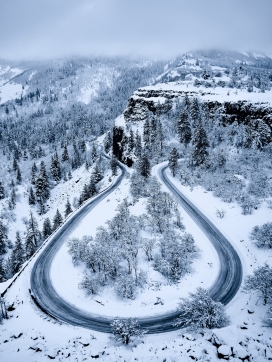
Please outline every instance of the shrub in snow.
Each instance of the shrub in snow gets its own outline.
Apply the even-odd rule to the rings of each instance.
[[[81,282],[79,284],[79,288],[84,290],[85,291],[87,295],[96,294],[98,292],[101,285],[100,286],[99,276],[95,275],[92,274],[92,275],[85,276]]]
[[[142,338],[146,332],[145,330],[141,329],[141,328],[137,320],[138,319],[131,319],[127,320],[123,319],[116,319],[111,323],[112,335],[111,339],[119,343],[125,344],[129,344],[129,342],[134,341],[136,341]]]
[[[221,210],[217,209],[216,208],[216,213],[215,213],[217,217],[221,218],[225,218],[224,217],[226,213],[226,211],[222,209]]]
[[[181,276],[188,272],[190,265],[191,261],[196,255],[197,250],[195,244],[193,236],[191,234],[185,233],[181,235],[177,233],[173,230],[168,230],[163,236],[160,242],[160,254],[156,254],[154,258],[154,268],[161,273],[171,281],[176,282],[180,279]]]
[[[119,297],[120,296],[122,298],[135,299],[136,293],[136,284],[134,279],[132,275],[125,273],[127,274],[119,275],[115,283],[115,290]]]
[[[265,266],[260,267],[254,271],[253,275],[249,276],[246,277],[244,287],[244,291],[250,291],[254,290],[258,291],[261,295],[264,304],[271,303],[272,303],[272,268],[267,264],[263,265]]]
[[[272,222],[268,222],[260,226],[255,226],[252,230],[250,237],[253,240],[255,240],[256,244],[259,248],[263,248],[265,247],[272,248]]]
[[[188,327],[192,330],[196,330],[200,328],[220,328],[224,327],[229,324],[229,319],[225,312],[224,307],[221,303],[214,301],[210,296],[208,291],[202,288],[198,288],[195,293],[190,293],[190,298],[183,298],[179,306],[179,310],[180,314],[176,320],[173,326]]]

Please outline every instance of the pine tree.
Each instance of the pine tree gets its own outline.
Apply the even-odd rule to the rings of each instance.
[[[193,122],[193,126],[197,125],[200,120],[200,116],[201,114],[200,110],[200,106],[199,102],[197,98],[194,98],[191,104],[190,113],[191,118]]]
[[[99,169],[97,164],[95,164],[95,166],[93,170],[92,175],[94,179],[95,183],[97,183],[103,179],[103,176]]]
[[[92,160],[94,163],[97,157],[97,150],[94,144],[93,143],[91,153]]]
[[[149,159],[147,155],[148,154],[143,154],[141,158],[140,157],[139,166],[139,170],[141,175],[145,177],[149,177],[150,175],[150,164]]]
[[[187,146],[191,140],[192,135],[191,133],[191,129],[189,121],[188,113],[187,112],[183,110],[181,113],[177,123],[177,129],[178,137],[180,142],[185,144],[185,146]]]
[[[5,277],[5,273],[4,268],[3,258],[0,257],[0,283],[4,282],[5,281],[6,281]],[[0,325],[1,323],[1,317],[0,319]],[[1,310],[0,313],[1,315]]]
[[[62,155],[62,162],[70,161],[69,160],[69,155],[66,143],[64,146],[64,149]]]
[[[57,210],[53,220],[53,230],[55,230],[63,223],[63,219],[58,209]]]
[[[157,134],[158,144],[159,145],[158,148],[160,156],[163,156],[163,152],[165,136],[164,135],[162,124],[160,120],[158,120],[157,130]]]
[[[135,146],[134,133],[132,129],[131,128],[130,133],[128,140],[128,153],[131,154],[133,153],[134,147]]]
[[[141,137],[138,131],[138,130],[137,128],[135,139],[135,156],[139,158],[141,156],[142,150],[142,146]]]
[[[183,100],[183,106],[184,110],[188,112],[190,110],[191,104],[190,100],[187,93],[186,92]]]
[[[17,171],[18,164],[16,159],[14,156],[13,161],[12,167],[13,171]]]
[[[145,121],[144,125],[143,136],[143,140],[145,149],[148,150],[150,149],[150,127],[148,117]]]
[[[14,186],[11,190],[9,201],[9,207],[10,209],[14,209],[16,205],[17,197],[16,192]]]
[[[16,177],[18,185],[19,183],[20,185],[22,181],[21,172],[19,166],[17,168],[17,173]]]
[[[89,193],[88,186],[85,184],[79,198],[79,205],[81,205],[85,202],[84,201],[88,200],[89,196]]]
[[[110,166],[111,164],[112,175],[115,176],[117,175],[118,163],[118,162],[115,156],[114,155],[111,159],[111,163]]]
[[[58,156],[57,151],[52,158],[50,172],[51,170],[52,179],[53,177],[54,181],[59,182],[61,179],[61,169],[60,164],[58,158]]]
[[[78,147],[79,149],[83,154],[86,150],[86,144],[84,139],[83,139],[79,142]]]
[[[32,166],[31,173],[31,184],[34,185],[35,185],[36,181],[37,174],[36,176],[37,171],[37,167],[35,161]]]
[[[14,274],[18,272],[21,266],[24,262],[24,250],[19,231],[17,231],[16,234],[16,238],[15,245],[12,252],[11,259],[13,270],[13,272]]]
[[[44,202],[49,198],[50,194],[49,187],[49,183],[47,174],[44,162],[42,160],[41,164],[39,176],[37,177],[35,185],[36,189],[36,196],[37,202],[39,206],[39,211],[42,215],[45,211]]]
[[[203,165],[208,158],[209,154],[207,150],[209,146],[207,135],[205,130],[202,125],[202,121],[199,121],[194,131],[192,141],[192,159],[193,165],[198,166]]]
[[[5,226],[4,225],[0,219],[0,256],[4,254],[6,251],[7,232],[7,230]]]
[[[65,206],[65,217],[66,217],[73,212],[72,207],[71,209],[71,205],[69,200],[68,198]]]
[[[23,160],[26,161],[27,161],[28,157],[27,152],[25,149],[23,155]]]
[[[32,187],[30,187],[29,193],[29,197],[28,199],[29,205],[35,205],[35,197],[34,192]]]
[[[3,183],[0,179],[0,199],[6,198],[5,197],[5,192]]]
[[[178,162],[179,154],[176,148],[173,148],[170,154],[168,162],[168,166],[172,173],[173,177],[175,177],[178,166]]]
[[[27,231],[25,241],[25,249],[26,259],[28,259],[33,255],[37,248],[40,242],[41,238],[41,234],[38,228],[38,224],[32,213],[30,213],[30,217],[27,226]]]
[[[81,163],[81,161],[80,154],[76,145],[76,143],[73,144],[74,152],[72,164],[73,168],[75,169],[79,167],[80,167]]]
[[[86,171],[90,170],[89,169],[89,164],[86,158],[85,167]]]
[[[154,117],[153,116],[150,123],[149,132],[150,136],[149,140],[151,147],[155,148],[154,147],[155,143],[156,143],[157,131],[157,126],[156,121]]]
[[[95,178],[92,176],[91,175],[90,181],[88,185],[88,190],[90,197],[95,195],[97,192]]]
[[[51,222],[49,218],[47,218],[44,220],[43,227],[43,232],[42,230],[43,238],[44,240],[48,238],[52,233],[52,229]]]

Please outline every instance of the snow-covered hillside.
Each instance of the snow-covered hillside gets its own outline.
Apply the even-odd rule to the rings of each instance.
[[[77,59],[9,65],[3,62],[0,69],[0,139],[2,168],[0,172],[0,276],[5,282],[0,284],[0,291],[4,291],[12,277],[43,242],[62,223],[60,219],[115,181],[117,174],[117,159],[125,164],[127,175],[116,189],[93,208],[71,232],[54,257],[47,283],[75,311],[91,314],[108,324],[108,318],[134,318],[145,321],[156,317],[160,333],[164,327],[159,317],[166,318],[180,310],[182,300],[189,304],[188,297],[203,287],[209,294],[227,267],[211,239],[199,223],[177,201],[160,177],[159,170],[164,164],[169,166],[166,175],[178,192],[183,194],[218,229],[233,248],[242,267],[242,274],[233,298],[220,306],[229,317],[229,322],[216,325],[221,327],[182,329],[165,333],[149,334],[126,346],[116,342],[109,335],[97,331],[97,326],[85,328],[69,325],[57,319],[59,304],[52,316],[40,308],[31,289],[30,278],[33,266],[43,247],[3,296],[9,319],[4,319],[0,329],[0,358],[2,362],[29,360],[82,361],[97,358],[103,361],[216,361],[220,359],[234,361],[264,361],[272,359],[271,330],[271,312],[272,294],[269,285],[272,263],[271,243],[272,183],[272,58],[261,54],[246,52],[199,51],[187,53],[167,63],[136,61],[125,59]],[[257,271],[262,271],[260,280],[249,283]],[[38,221],[31,230],[31,216]],[[53,223],[47,235],[48,218]],[[20,240],[23,252],[16,252]]]

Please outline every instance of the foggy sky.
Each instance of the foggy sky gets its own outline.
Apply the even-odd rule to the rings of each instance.
[[[168,58],[190,50],[210,48],[223,48],[261,51],[272,54],[272,0],[267,0],[0,0],[0,58],[17,60],[54,58],[63,56],[100,54],[105,55],[130,55],[157,58]]]

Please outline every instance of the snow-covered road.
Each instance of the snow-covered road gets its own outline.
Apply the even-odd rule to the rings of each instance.
[[[54,257],[61,246],[67,239],[77,223],[104,198],[117,188],[125,177],[126,171],[124,166],[120,164],[121,170],[121,174],[109,188],[88,202],[73,215],[67,221],[53,237],[51,241],[38,258],[33,268],[31,275],[31,289],[33,297],[36,302],[42,310],[58,320],[74,325],[102,332],[110,332],[110,325],[112,318],[99,315],[89,312],[83,310],[61,298],[54,288],[50,276],[50,270]],[[156,168],[156,174],[160,179],[173,194],[181,205],[197,224],[205,233],[215,248],[219,256],[220,262],[220,271],[216,280],[210,291],[213,298],[217,301],[227,304],[234,296],[237,292],[240,286],[242,278],[242,267],[240,259],[238,255],[231,244],[213,224],[171,183],[166,174],[167,165],[164,163]],[[178,317],[178,311],[166,313],[166,314],[149,317],[140,318],[139,321],[142,327],[148,330],[148,333],[162,333],[168,331],[174,330],[173,321]]]

